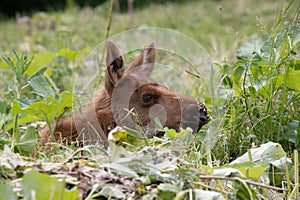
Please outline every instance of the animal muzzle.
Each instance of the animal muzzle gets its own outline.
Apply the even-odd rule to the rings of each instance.
[[[181,126],[184,128],[188,128],[189,127],[193,129],[193,132],[198,132],[201,128],[203,125],[207,124],[210,120],[210,116],[208,115],[206,107],[201,103],[199,102],[191,104],[190,104],[186,106],[183,110],[183,114]]]
[[[199,102],[196,104],[198,104],[199,118],[199,124],[197,129],[197,133],[200,130],[203,125],[207,124],[210,120],[210,115],[208,115],[206,107],[201,103]]]

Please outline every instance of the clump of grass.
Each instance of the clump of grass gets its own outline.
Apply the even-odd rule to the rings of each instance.
[[[283,145],[286,150],[291,154],[294,148],[299,148],[299,138],[298,131],[300,111],[300,88],[296,81],[299,72],[299,59],[296,52],[299,52],[299,40],[298,36],[300,32],[298,21],[299,20],[298,9],[294,17],[288,23],[284,20],[286,17],[286,13],[290,12],[291,7],[296,6],[299,2],[291,1],[278,17],[273,31],[270,36],[240,44],[238,51],[238,61],[232,64],[226,63],[219,66],[222,74],[222,81],[225,88],[221,91],[224,96],[225,106],[227,110],[223,130],[226,136],[224,143],[218,144],[229,151],[215,151],[216,156],[221,158],[225,162],[229,161],[245,152],[245,150],[253,145],[257,145],[269,141],[276,141]]]

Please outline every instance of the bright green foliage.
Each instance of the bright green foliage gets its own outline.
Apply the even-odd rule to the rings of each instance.
[[[38,141],[37,132],[34,127],[30,126],[29,128],[28,126],[24,134],[21,135],[19,142],[17,142],[15,147],[18,151],[16,152],[19,152],[24,155],[31,156],[29,155],[33,155],[33,153],[36,147],[36,145]]]
[[[31,100],[24,98],[16,100],[13,102],[12,113],[15,114],[24,114],[28,115],[33,116],[33,120],[37,120],[35,119],[42,120],[48,122],[52,121],[56,118],[60,118],[65,112],[69,111],[72,107],[73,94],[69,92],[64,92],[60,94],[59,94],[57,98],[55,98],[50,96],[43,100],[35,102],[32,102]]]
[[[59,120],[59,119],[63,114],[71,109],[73,104],[73,94],[69,92],[58,93],[57,88],[53,80],[46,73],[48,64],[49,65],[55,60],[56,55],[51,53],[41,52],[33,56],[25,54],[18,54],[14,50],[12,56],[4,56],[0,66],[6,73],[1,74],[0,78],[4,81],[6,90],[11,92],[4,94],[8,96],[4,101],[0,103],[0,126],[4,129],[3,134],[12,129],[12,135],[5,138],[0,137],[3,144],[11,145],[11,148],[25,155],[32,155],[36,145],[38,143],[37,136],[37,130],[32,127],[28,127],[26,131],[19,129],[19,126],[32,122],[39,121],[45,121],[50,128],[52,136],[52,124]],[[82,56],[85,51],[78,54]],[[71,59],[76,59],[76,56]]]
[[[248,178],[253,180],[258,181],[260,177],[262,177],[267,170],[268,170],[269,166],[267,163],[263,162],[245,162],[238,164],[233,164],[229,166],[231,167],[238,170],[242,173]]]
[[[4,184],[0,184],[0,192],[1,196],[0,199],[6,200],[4,199],[11,200],[17,200],[18,198],[16,194],[13,190],[13,187],[9,185]]]
[[[46,52],[39,52],[33,56],[32,57],[33,60],[30,66],[24,73],[30,77],[31,77],[38,72],[43,68],[49,66],[49,65],[55,58],[55,54],[50,53]]]
[[[77,58],[82,57],[91,50],[89,49],[91,48],[87,47],[86,48],[80,51],[74,51],[70,49],[63,49],[59,50],[58,54],[56,55],[64,57],[72,61],[75,61]]]
[[[62,200],[62,199],[66,200],[79,199],[78,193],[78,189],[76,188],[71,189],[73,190],[67,190],[64,188],[65,186],[64,182],[58,181],[57,179],[46,174],[41,174],[37,172],[34,171],[30,171],[25,174],[22,181],[22,190],[24,197],[25,200],[36,199],[43,199]]]
[[[244,151],[244,147],[249,145],[252,142],[261,143],[259,142],[275,141],[279,142],[287,148],[287,141],[293,142],[296,147],[300,145],[294,138],[298,138],[297,129],[294,125],[294,131],[289,139],[285,130],[289,123],[299,120],[300,112],[299,108],[300,104],[300,81],[299,83],[300,71],[298,65],[299,61],[295,54],[300,52],[299,47],[300,40],[299,36],[300,32],[300,28],[291,24],[268,38],[264,38],[253,41],[250,43],[242,44],[238,51],[239,60],[235,63],[231,65],[226,64],[220,67],[222,72],[224,88],[222,91],[226,107],[228,108],[224,128],[228,135],[230,155],[234,157]],[[243,147],[242,149],[232,148],[237,146]]]
[[[36,76],[34,77],[28,81],[28,83],[33,90],[33,94],[34,93],[45,98],[49,97],[47,96],[55,97],[55,93],[53,89],[51,88],[49,84],[45,78],[46,77],[40,76]]]
[[[290,89],[294,90],[298,92],[300,92],[300,83],[299,79],[300,75],[300,70],[294,70],[292,71],[291,71],[286,74],[279,74],[278,77],[276,84],[277,83],[276,87],[280,87],[284,86]]]

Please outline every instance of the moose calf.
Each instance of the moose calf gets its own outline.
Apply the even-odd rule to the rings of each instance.
[[[74,114],[73,117],[60,120],[57,125],[54,131],[55,140],[61,140],[66,143],[77,140],[85,144],[94,144],[101,141],[105,143],[109,132],[117,126],[126,126],[137,130],[138,126],[151,129],[152,137],[155,133],[154,129],[155,125],[154,118],[158,118],[164,126],[178,131],[180,127],[186,128],[188,127],[192,128],[194,132],[198,132],[203,125],[207,123],[210,119],[205,106],[193,98],[174,93],[163,86],[157,83],[150,78],[155,62],[155,44],[152,43],[142,51],[140,55],[134,60],[127,70],[125,70],[125,63],[120,51],[113,42],[108,40],[106,44],[107,52],[106,62],[107,66],[105,77],[104,89],[98,93],[93,102],[83,113]],[[49,128],[47,127],[39,131],[42,146],[49,141],[50,137]],[[137,122],[128,112],[129,110],[135,113],[139,120]]]

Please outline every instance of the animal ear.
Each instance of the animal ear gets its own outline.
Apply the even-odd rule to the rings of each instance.
[[[119,79],[123,76],[125,69],[125,62],[123,57],[120,51],[116,45],[111,41],[107,41],[106,46],[107,53],[106,58],[106,64],[107,66],[105,78],[105,87],[109,94],[110,95],[111,95],[114,88],[114,87]]]
[[[139,56],[133,61],[129,68],[132,72],[145,75],[146,76],[150,77],[151,74],[154,68],[155,60],[155,43],[153,42],[151,42],[149,46],[144,49],[143,50]]]

